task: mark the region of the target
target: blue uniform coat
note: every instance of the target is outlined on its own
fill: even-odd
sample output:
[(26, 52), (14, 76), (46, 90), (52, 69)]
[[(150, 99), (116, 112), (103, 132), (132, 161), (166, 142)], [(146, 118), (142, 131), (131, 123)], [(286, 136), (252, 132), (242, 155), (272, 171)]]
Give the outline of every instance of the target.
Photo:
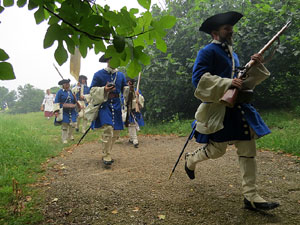
[[(62, 108), (63, 103), (69, 103), (76, 104), (76, 102), (72, 93), (71, 90), (67, 90), (61, 89), (57, 92), (55, 99), (55, 102), (53, 103), (58, 103), (60, 104), (60, 108)], [(64, 108), (63, 111), (63, 118), (62, 122), (65, 123), (76, 122), (76, 119), (77, 113), (75, 109), (76, 108), (71, 109), (67, 108)]]
[[(217, 142), (222, 142), (238, 140), (251, 140), (250, 131), (250, 126), (259, 138), (270, 133), (270, 131), (254, 107), (250, 104), (238, 104), (233, 108), (226, 107), (225, 116), (223, 122), (224, 128), (212, 134), (202, 134), (196, 131), (195, 131), (194, 135), (198, 143), (207, 143), (211, 140)], [(199, 50), (193, 69), (192, 81), (194, 86), (197, 87), (199, 81), (203, 75), (208, 72), (213, 75), (217, 75), (223, 78), (231, 78), (232, 70), (232, 60), (228, 53), (220, 44), (212, 43)], [(236, 68), (239, 66), (239, 60), (237, 55), (233, 52), (233, 56)], [(234, 74), (235, 77), (238, 74)]]
[[(143, 117), (141, 111), (140, 112), (136, 112), (135, 109), (132, 112), (132, 114), (130, 114), (129, 118), (129, 122), (132, 123), (136, 122), (135, 121), (136, 119), (136, 121), (140, 127), (145, 125)], [(140, 95), (142, 95), (141, 91), (139, 90)], [(133, 114), (133, 116), (131, 115)], [(136, 89), (135, 90), (136, 92)]]
[[(107, 100), (106, 102), (102, 103), (99, 109), (98, 116), (94, 124), (93, 123), (94, 128), (99, 128), (106, 124), (106, 125), (110, 125), (114, 127), (114, 130), (122, 130), (124, 129), (123, 125), (121, 107), (121, 101), (119, 97), (115, 97), (117, 98), (112, 98)], [(115, 82), (116, 88), (112, 93), (121, 95), (125, 86), (127, 86), (126, 79), (123, 73), (118, 71), (112, 74), (108, 72), (104, 69), (102, 69), (94, 74), (94, 76), (90, 88), (97, 87), (103, 87), (109, 82)]]

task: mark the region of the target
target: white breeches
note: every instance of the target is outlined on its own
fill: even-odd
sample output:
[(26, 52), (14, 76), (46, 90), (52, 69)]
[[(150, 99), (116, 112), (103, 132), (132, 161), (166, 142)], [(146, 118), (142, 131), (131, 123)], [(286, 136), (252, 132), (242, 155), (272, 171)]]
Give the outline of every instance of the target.
[(106, 161), (110, 161), (112, 160), (111, 155), (110, 153), (114, 144), (119, 137), (120, 133), (120, 130), (114, 130), (112, 126), (108, 125), (104, 125), (101, 129), (103, 129), (102, 138), (102, 144), (103, 160)]
[(134, 145), (137, 144), (138, 144), (137, 131), (138, 131), (137, 127), (138, 128), (136, 124), (135, 123), (131, 123), (131, 125), (130, 123), (128, 127), (129, 137), (130, 141), (132, 141)]
[(71, 139), (71, 140), (75, 139), (73, 137), (73, 131), (76, 126), (76, 122), (74, 122), (69, 123), (62, 123), (62, 127), (61, 125), (62, 131), (62, 139), (63, 143), (67, 142), (67, 140)]

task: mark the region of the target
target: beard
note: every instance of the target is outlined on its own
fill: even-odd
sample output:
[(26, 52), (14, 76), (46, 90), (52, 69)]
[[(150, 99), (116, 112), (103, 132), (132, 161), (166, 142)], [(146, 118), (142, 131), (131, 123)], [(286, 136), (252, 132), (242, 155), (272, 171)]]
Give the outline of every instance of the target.
[(222, 42), (224, 42), (231, 46), (233, 45), (233, 40), (232, 36), (226, 36), (228, 37), (222, 36), (224, 37), (220, 37), (220, 42), (224, 43)]

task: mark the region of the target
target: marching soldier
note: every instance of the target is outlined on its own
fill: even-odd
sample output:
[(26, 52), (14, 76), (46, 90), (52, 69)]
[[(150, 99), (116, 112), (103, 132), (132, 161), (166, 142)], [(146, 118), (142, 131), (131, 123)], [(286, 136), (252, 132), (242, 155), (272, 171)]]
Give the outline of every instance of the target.
[[(94, 128), (100, 128), (103, 130), (102, 137), (102, 148), (103, 156), (102, 158), (104, 165), (111, 165), (114, 161), (111, 156), (111, 151), (115, 142), (119, 137), (120, 131), (124, 129), (123, 125), (121, 107), (121, 103), (120, 96), (122, 92), (126, 96), (125, 92), (128, 93), (128, 87), (126, 81), (125, 75), (116, 68), (112, 68), (110, 64), (110, 58), (105, 58), (104, 55), (99, 59), (99, 62), (107, 63), (107, 67), (98, 71), (94, 74), (90, 89), (91, 99), (96, 102), (101, 102), (98, 113), (98, 116), (94, 123)], [(102, 99), (98, 100), (95, 99)]]
[(127, 78), (127, 83), (129, 87), (129, 90), (132, 95), (132, 99), (129, 100), (129, 96), (127, 99), (128, 100), (124, 102), (125, 108), (125, 112), (123, 113), (127, 116), (125, 116), (125, 125), (128, 126), (129, 138), (129, 143), (133, 144), (135, 148), (138, 148), (139, 143), (138, 140), (137, 133), (140, 129), (141, 126), (144, 126), (144, 121), (142, 115), (141, 110), (144, 106), (144, 98), (140, 90), (137, 90), (134, 88), (135, 80), (131, 78)]
[[(194, 95), (202, 101), (195, 115), (197, 122), (195, 135), (197, 142), (206, 144), (193, 152), (185, 155), (185, 171), (190, 179), (195, 179), (196, 164), (205, 160), (218, 158), (225, 154), (227, 145), (234, 144), (237, 148), (241, 174), (245, 208), (252, 209), (268, 210), (273, 209), (280, 205), (276, 202), (269, 202), (264, 199), (258, 194), (256, 184), (256, 150), (255, 139), (259, 138), (270, 133), (269, 129), (253, 106), (245, 102), (238, 103), (232, 108), (227, 107), (219, 101), (228, 89), (234, 87), (241, 90), (246, 82), (236, 77), (235, 68), (239, 68), (239, 60), (237, 55), (233, 51), (232, 45), (233, 27), (240, 19), (243, 15), (237, 12), (228, 12), (215, 15), (209, 18), (203, 22), (199, 30), (211, 35), (213, 41), (209, 44), (199, 51), (193, 69), (193, 74), (192, 78), (193, 84), (196, 88)], [(248, 73), (253, 74), (261, 81), (269, 77), (270, 73), (262, 63), (263, 59), (261, 55), (256, 54), (251, 57), (255, 64)]]
[(81, 108), (80, 112), (78, 112), (77, 120), (76, 131), (79, 131), (80, 123), (81, 119), (82, 121), (82, 133), (86, 133), (85, 132), (87, 128), (87, 120), (85, 116), (85, 109), (90, 99), (89, 91), (89, 87), (87, 85), (87, 77), (83, 75), (80, 75), (79, 78), (77, 86), (75, 86), (72, 90), (72, 91), (75, 95), (78, 100), (78, 102), (81, 106)]
[(62, 141), (64, 144), (68, 143), (68, 140), (74, 140), (73, 133), (73, 131), (76, 126), (76, 120), (77, 114), (75, 109), (76, 107), (76, 97), (75, 97), (70, 89), (70, 79), (64, 79), (60, 81), (59, 81), (58, 85), (62, 85), (62, 89), (59, 90), (56, 95), (54, 103), (54, 108), (53, 110), (56, 117), (55, 120), (55, 124), (60, 112), (62, 112), (62, 120), (58, 123), (62, 125)]

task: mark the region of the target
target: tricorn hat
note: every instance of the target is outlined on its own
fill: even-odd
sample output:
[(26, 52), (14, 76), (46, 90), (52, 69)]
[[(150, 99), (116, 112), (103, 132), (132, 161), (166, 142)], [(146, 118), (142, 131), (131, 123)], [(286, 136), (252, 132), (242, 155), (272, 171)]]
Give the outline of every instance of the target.
[(106, 54), (104, 54), (100, 57), (99, 62), (105, 63), (107, 62), (112, 58), (110, 57), (106, 58), (105, 55)]
[(137, 82), (136, 81), (136, 80), (127, 76), (126, 79), (127, 82), (130, 81), (133, 83)]
[(84, 75), (80, 75), (78, 79), (80, 83), (82, 80), (87, 80), (87, 77)]
[(60, 81), (59, 80), (58, 85), (62, 85), (66, 83), (69, 83), (70, 81), (70, 79), (64, 79)]
[(217, 14), (206, 19), (202, 24), (199, 29), (199, 31), (202, 31), (209, 34), (214, 30), (216, 30), (221, 26), (227, 24), (234, 26), (243, 16), (241, 13), (233, 11), (229, 11), (229, 12)]

